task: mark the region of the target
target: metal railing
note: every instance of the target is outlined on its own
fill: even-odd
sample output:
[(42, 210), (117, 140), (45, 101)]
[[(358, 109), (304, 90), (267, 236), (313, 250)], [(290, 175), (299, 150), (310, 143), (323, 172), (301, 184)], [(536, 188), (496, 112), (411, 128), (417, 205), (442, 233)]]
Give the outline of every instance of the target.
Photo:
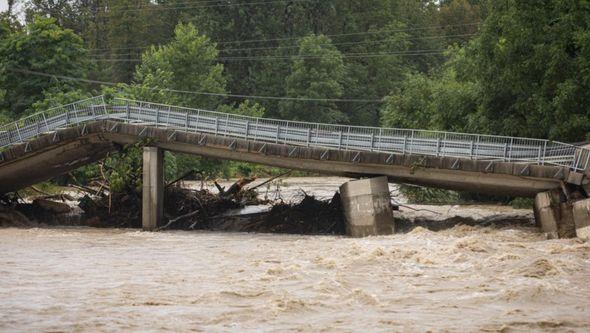
[(404, 154), (411, 154), (446, 157), (467, 158), (475, 160), (500, 161), (530, 164), (564, 166), (573, 170), (582, 171), (590, 168), (590, 150), (559, 142), (538, 139), (420, 130), (335, 125), (250, 117), (240, 115), (117, 98), (108, 104), (99, 96), (36, 114), (7, 125), (0, 126), (0, 148), (24, 141), (38, 135), (71, 125), (99, 119), (109, 119), (175, 129), (181, 131), (198, 132), (263, 142), (356, 151), (369, 151)]

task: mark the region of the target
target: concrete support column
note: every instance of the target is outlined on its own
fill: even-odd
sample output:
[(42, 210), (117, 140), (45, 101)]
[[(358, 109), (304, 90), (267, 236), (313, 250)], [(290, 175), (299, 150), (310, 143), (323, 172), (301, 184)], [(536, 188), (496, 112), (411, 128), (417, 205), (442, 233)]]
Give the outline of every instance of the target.
[(142, 207), (142, 229), (148, 231), (153, 231), (160, 225), (163, 217), (164, 183), (163, 163), (164, 159), (163, 150), (156, 147), (144, 147), (143, 154), (143, 184)]
[(375, 178), (351, 181), (342, 185), (340, 189), (342, 204), (346, 221), (346, 228), (348, 236), (357, 237), (363, 237), (373, 235), (388, 235), (393, 233), (394, 229), (394, 222), (392, 209), (390, 203), (390, 196), (387, 177), (378, 177)]
[(536, 223), (546, 235), (548, 239), (567, 238), (575, 237), (574, 220), (572, 204), (566, 201), (565, 197), (560, 190), (553, 190), (551, 191), (538, 193), (535, 198), (534, 205), (534, 211)]
[(586, 199), (575, 202), (573, 206), (573, 216), (575, 224), (576, 234), (580, 239), (590, 240), (590, 199)]

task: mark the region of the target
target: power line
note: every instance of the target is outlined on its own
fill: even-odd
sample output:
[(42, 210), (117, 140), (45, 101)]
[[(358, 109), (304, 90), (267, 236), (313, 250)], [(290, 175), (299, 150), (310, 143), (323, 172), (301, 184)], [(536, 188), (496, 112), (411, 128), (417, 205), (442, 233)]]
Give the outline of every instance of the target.
[[(354, 36), (358, 35), (377, 34), (395, 32), (402, 32), (424, 30), (430, 29), (451, 27), (464, 26), (468, 26), (477, 25), (482, 22), (476, 22), (459, 24), (439, 26), (417, 27), (413, 28), (395, 29), (391, 29), (376, 31), (356, 32), (352, 33), (332, 34), (324, 34), (324, 36), (329, 37)], [(260, 42), (273, 41), (290, 40), (299, 39), (307, 36), (301, 36), (299, 37), (289, 37), (269, 39), (248, 40), (244, 41), (236, 41), (220, 42), (217, 44), (249, 43)]]
[[(482, 22), (480, 21), (476, 22), (466, 23), (460, 24), (444, 25), (421, 27), (397, 29), (389, 29), (374, 31), (356, 32), (352, 33), (332, 34), (324, 34), (324, 36), (331, 37), (352, 36), (377, 34), (395, 32), (402, 32), (422, 30), (430, 29), (445, 28), (453, 27), (470, 26), (478, 25)], [(286, 40), (295, 40), (303, 38), (309, 36), (309, 34), (304, 36), (289, 37), (266, 39), (237, 40), (224, 42), (217, 42), (217, 44), (226, 44), (245, 43), (266, 42), (270, 42)], [(93, 49), (88, 50), (91, 51), (95, 51), (110, 50), (123, 49), (127, 50), (134, 49), (143, 49), (151, 47), (155, 45), (146, 45), (148, 46), (128, 47), (113, 48)]]
[[(402, 56), (424, 56), (440, 54), (444, 54), (447, 50), (418, 50), (414, 51), (395, 52), (383, 53), (351, 53), (341, 54), (340, 57), (345, 58), (372, 58), (379, 57)], [(215, 60), (224, 61), (240, 61), (244, 60), (251, 61), (288, 60), (307, 59), (321, 59), (328, 56), (323, 55), (293, 55), (289, 56), (254, 56), (232, 57), (219, 57)], [(90, 59), (99, 62), (141, 62), (141, 59), (124, 59), (92, 58)]]
[[(262, 50), (270, 50), (293, 49), (298, 49), (299, 47), (297, 44), (292, 46), (282, 46), (262, 47), (240, 48), (218, 49), (219, 52), (243, 51)], [(469, 34), (441, 35), (435, 36), (414, 37), (410, 38), (401, 38), (402, 41), (432, 39), (454, 38), (459, 37), (469, 37), (477, 35), (476, 33), (471, 33)], [(316, 44), (322, 46), (328, 46), (332, 45), (336, 46), (347, 45), (356, 45), (378, 43), (385, 42), (390, 40), (388, 37), (387, 39), (369, 40), (354, 42), (323, 43)], [(130, 52), (126, 53), (111, 53), (108, 55), (115, 56), (123, 56), (136, 55), (137, 51), (133, 53)], [(101, 55), (98, 53), (94, 53), (94, 55)]]
[[(172, 89), (152, 87), (142, 87), (142, 88), (155, 91), (200, 95), (222, 97), (228, 97), (248, 99), (284, 100), (295, 101), (306, 101), (329, 102), (339, 102), (362, 103), (382, 103), (383, 99), (350, 99), (328, 98), (309, 98), (297, 97), (275, 96), (247, 95), (239, 94), (219, 93), (196, 91), (192, 91)], [(124, 83), (112, 82), (80, 78), (62, 75), (52, 74), (16, 68), (7, 68), (7, 70), (20, 73), (40, 76), (58, 79), (95, 84), (99, 84), (111, 86), (116, 86)]]
[[(207, 8), (230, 7), (236, 7), (247, 6), (262, 5), (283, 3), (287, 2), (284, 0), (278, 0), (276, 1), (258, 1), (245, 3), (223, 4), (203, 5), (197, 6), (193, 6), (189, 4), (186, 6), (163, 6), (155, 5), (151, 7), (124, 9), (117, 10), (106, 15), (107, 17), (114, 16), (115, 14), (128, 12), (149, 11), (164, 11), (175, 10), (192, 9)], [(304, 2), (311, 1), (313, 0), (289, 0), (289, 2)]]
[[(379, 53), (363, 53), (341, 54), (341, 58), (371, 58), (378, 57), (401, 56), (423, 56), (437, 54), (443, 54), (447, 50), (418, 50), (414, 52), (401, 52)], [(322, 59), (327, 57), (324, 55), (320, 56), (310, 55), (293, 55), (291, 56), (265, 56), (259, 57), (255, 56), (251, 57), (247, 56), (241, 57), (219, 57), (218, 60), (228, 61), (237, 60), (254, 60), (258, 61), (275, 60), (287, 60), (310, 59)]]
[[(237, 51), (260, 50), (286, 49), (297, 49), (300, 47), (296, 45), (292, 46), (265, 47), (241, 48), (220, 49), (219, 52)], [(434, 39), (438, 39), (460, 37), (468, 37), (478, 35), (474, 33), (469, 34), (446, 35), (432, 36), (417, 37), (407, 38), (399, 38), (403, 41), (411, 40)], [(355, 45), (377, 43), (389, 41), (391, 40), (388, 38), (386, 39), (372, 40), (368, 40), (356, 42), (346, 42), (330, 43), (326, 43), (316, 44), (321, 46), (332, 45)]]
[[(181, 5), (200, 5), (205, 4), (214, 3), (218, 4), (224, 0), (207, 0), (205, 1), (186, 1), (176, 2), (172, 4), (159, 4), (151, 3), (147, 5), (149, 5), (162, 7), (162, 8)], [(141, 5), (137, 7), (133, 6), (126, 6), (119, 9), (141, 9)]]

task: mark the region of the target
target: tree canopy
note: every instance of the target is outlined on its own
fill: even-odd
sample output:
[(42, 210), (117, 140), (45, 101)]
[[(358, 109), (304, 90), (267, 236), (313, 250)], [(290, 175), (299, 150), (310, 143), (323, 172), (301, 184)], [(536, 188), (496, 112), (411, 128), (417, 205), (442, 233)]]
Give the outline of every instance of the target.
[(347, 121), (346, 115), (339, 110), (335, 102), (330, 100), (341, 98), (344, 92), (343, 84), (346, 74), (346, 69), (341, 52), (332, 45), (330, 39), (322, 35), (318, 36), (312, 35), (302, 39), (299, 46), (299, 54), (295, 56), (291, 67), (291, 73), (286, 79), (286, 91), (288, 98), (307, 99), (303, 101), (286, 100), (281, 102), (280, 107), (281, 116), (286, 119), (332, 123), (342, 123)]
[[(4, 118), (16, 118), (24, 113), (102, 91), (160, 102), (295, 120), (437, 129), (548, 138), (574, 142), (588, 140), (590, 135), (590, 4), (586, 1), (545, 0), (536, 2), (509, 0), (318, 0), (247, 3), (233, 0), (206, 5), (177, 0), (58, 0), (54, 1), (24, 0), (25, 22), (18, 22), (10, 12), (0, 15), (0, 109)], [(80, 81), (86, 78), (110, 83), (103, 86)]]
[(38, 16), (23, 29), (15, 31), (5, 36), (0, 42), (0, 90), (4, 92), (0, 107), (8, 111), (12, 117), (20, 116), (30, 109), (32, 104), (42, 99), (46, 91), (67, 91), (76, 89), (82, 85), (76, 81), (56, 80), (44, 76), (26, 75), (29, 71), (77, 78), (86, 78), (92, 67), (83, 40), (71, 30), (61, 28), (53, 18), (44, 18)]

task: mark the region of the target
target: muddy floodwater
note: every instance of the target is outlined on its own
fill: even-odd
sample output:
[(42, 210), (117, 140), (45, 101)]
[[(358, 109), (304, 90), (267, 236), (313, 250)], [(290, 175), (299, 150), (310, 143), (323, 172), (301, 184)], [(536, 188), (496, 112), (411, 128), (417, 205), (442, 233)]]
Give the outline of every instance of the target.
[(530, 331), (588, 331), (590, 324), (590, 244), (572, 240), (545, 241), (535, 230), (513, 228), (498, 229), (458, 226), (444, 231), (432, 232), (419, 228), (407, 234), (359, 239), (324, 236), (304, 236), (194, 232), (171, 232), (149, 233), (131, 230), (71, 229), (2, 229), (0, 235), (0, 331), (117, 331), (121, 330), (220, 331), (384, 331)]
[(291, 332), (405, 332), (442, 331), (467, 332), (590, 331), (590, 244), (575, 239), (546, 241), (536, 228), (519, 225), (475, 227), (461, 225), (435, 232), (419, 227), (405, 234), (357, 239), (332, 236), (311, 236), (183, 231), (150, 233), (135, 230), (74, 228), (0, 229), (0, 331), (12, 332), (107, 331), (165, 331), (246, 332), (274, 331)]

